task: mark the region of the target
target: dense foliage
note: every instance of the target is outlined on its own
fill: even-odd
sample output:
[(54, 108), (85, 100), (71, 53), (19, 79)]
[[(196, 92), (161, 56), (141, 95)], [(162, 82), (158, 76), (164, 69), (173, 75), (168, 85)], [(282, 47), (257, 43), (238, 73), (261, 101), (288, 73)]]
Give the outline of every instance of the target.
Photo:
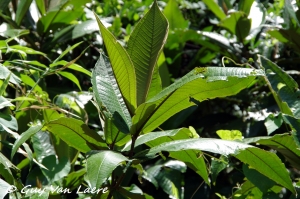
[(299, 191), (300, 157), (300, 93), (298, 87), (300, 43), (300, 3), (289, 0), (217, 0), (190, 1), (186, 0), (142, 1), (41, 0), (0, 0), (0, 198), (136, 198), (238, 198), (296, 198)]

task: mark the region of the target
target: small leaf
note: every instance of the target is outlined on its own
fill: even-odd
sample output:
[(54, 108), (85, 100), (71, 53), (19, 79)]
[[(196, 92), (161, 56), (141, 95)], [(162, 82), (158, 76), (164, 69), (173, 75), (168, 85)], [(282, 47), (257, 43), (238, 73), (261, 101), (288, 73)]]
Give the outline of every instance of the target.
[(61, 71), (57, 73), (59, 74), (70, 80), (77, 85), (77, 86), (80, 90), (80, 91), (82, 90), (79, 82), (76, 76), (69, 72)]
[(33, 135), (39, 131), (40, 131), (43, 126), (41, 125), (35, 125), (37, 126), (32, 126), (26, 131), (21, 134), (15, 142), (12, 148), (11, 154), (11, 158), (13, 157), (19, 147), (24, 143)]
[(242, 133), (240, 131), (236, 130), (218, 130), (217, 133), (220, 138), (224, 140), (242, 140), (243, 138)]
[(89, 155), (87, 159), (86, 166), (86, 179), (88, 182), (90, 187), (92, 188), (96, 187), (97, 188), (101, 187), (102, 185), (111, 174), (116, 167), (123, 162), (128, 160), (126, 157), (119, 153), (112, 151), (108, 151), (102, 150), (104, 151), (92, 151)]
[(86, 124), (79, 120), (71, 118), (59, 118), (59, 119), (52, 121), (45, 125), (49, 131), (56, 135), (56, 136), (60, 138), (69, 145), (80, 151), (85, 153), (93, 149), (105, 148), (105, 146), (104, 142), (100, 136), (95, 132), (89, 128)]

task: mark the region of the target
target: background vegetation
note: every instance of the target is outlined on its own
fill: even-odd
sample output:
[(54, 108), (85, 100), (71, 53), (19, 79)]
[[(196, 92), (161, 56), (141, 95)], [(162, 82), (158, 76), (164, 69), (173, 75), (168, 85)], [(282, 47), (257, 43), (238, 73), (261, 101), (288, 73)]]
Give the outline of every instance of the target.
[[(113, 173), (103, 169), (98, 171), (108, 174), (103, 179), (111, 176), (109, 181), (96, 186), (107, 186), (114, 190), (113, 198), (291, 198), (297, 198), (296, 193), (299, 188), (300, 151), (298, 150), (300, 134), (299, 80), (300, 27), (299, 1), (283, 0), (224, 0), (210, 1), (167, 0), (156, 2), (170, 25), (165, 44), (157, 61), (162, 89), (166, 88), (198, 67), (227, 67), (263, 70), (264, 74), (255, 74), (257, 78), (238, 93), (234, 91), (225, 94), (219, 93), (216, 98), (208, 96), (203, 100), (191, 97), (191, 101), (196, 104), (180, 111), (150, 131), (166, 131), (186, 127), (182, 130), (194, 134), (190, 137), (215, 138), (258, 146), (264, 152), (276, 155), (278, 166), (278, 176), (268, 176), (267, 165), (253, 165), (264, 169), (251, 169), (254, 158), (248, 154), (243, 158), (234, 151), (230, 155), (220, 152), (197, 152), (202, 165), (192, 166), (185, 161), (167, 152), (161, 152), (159, 156), (150, 158), (150, 151), (147, 156), (137, 156), (129, 161), (118, 155), (118, 161), (112, 163)], [(93, 173), (88, 171), (89, 161), (104, 160), (100, 153), (95, 156), (89, 156), (88, 151), (109, 146), (112, 151), (120, 151), (131, 138), (125, 135), (117, 141), (109, 142), (103, 126), (108, 125), (100, 122), (99, 115), (103, 122), (113, 120), (104, 114), (100, 102), (95, 94), (96, 73), (91, 73), (99, 57), (99, 52), (104, 52), (112, 60), (104, 34), (109, 35), (104, 26), (112, 33), (122, 46), (129, 46), (131, 33), (153, 4), (152, 0), (139, 1), (131, 0), (126, 1), (114, 0), (94, 1), (86, 0), (0, 0), (0, 170), (0, 198), (83, 198), (88, 196), (98, 198), (110, 198), (113, 194), (77, 194), (77, 189), (81, 186), (81, 191), (93, 184), (91, 177)], [(70, 189), (73, 193), (61, 194), (47, 191), (41, 195), (37, 193), (21, 193), (20, 190), (27, 185), (38, 188), (58, 186)], [(88, 143), (79, 144), (78, 140), (68, 142), (64, 139), (69, 136), (70, 131), (74, 131)], [(136, 153), (160, 144), (153, 141), (136, 148)], [(104, 25), (100, 33), (98, 24), (93, 10)], [(7, 194), (11, 184), (16, 186), (19, 191)], [(121, 153), (126, 157), (133, 158), (132, 154)], [(241, 74), (225, 73), (229, 76), (239, 76)], [(287, 177), (279, 174), (288, 171)], [(93, 138), (99, 142), (93, 144)], [(187, 146), (186, 150), (195, 150)], [(247, 77), (253, 75), (244, 73)], [(101, 54), (103, 60), (107, 59)]]

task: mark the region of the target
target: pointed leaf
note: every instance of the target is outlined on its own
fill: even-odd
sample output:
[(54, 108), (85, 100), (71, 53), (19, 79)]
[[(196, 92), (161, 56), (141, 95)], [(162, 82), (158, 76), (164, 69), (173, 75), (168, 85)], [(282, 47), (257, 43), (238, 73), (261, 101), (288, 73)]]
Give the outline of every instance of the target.
[(20, 146), (24, 143), (33, 135), (39, 131), (40, 131), (43, 126), (41, 125), (35, 125), (37, 126), (32, 126), (27, 130), (21, 134), (15, 142), (12, 148), (11, 157), (12, 158)]
[(101, 187), (101, 186), (111, 174), (116, 167), (123, 162), (128, 160), (126, 157), (119, 153), (112, 151), (92, 151), (88, 158), (87, 157), (86, 168), (86, 178), (91, 188), (97, 188)]
[(212, 12), (221, 20), (225, 18), (226, 16), (226, 15), (221, 8), (216, 2), (215, 0), (203, 0), (203, 1)]
[(47, 129), (58, 137), (60, 138), (69, 145), (80, 151), (85, 153), (93, 149), (105, 148), (105, 144), (101, 137), (94, 131), (89, 128), (85, 123), (79, 120), (71, 118), (59, 118), (59, 119), (51, 121), (47, 124), (46, 125)]
[[(294, 116), (298, 119), (300, 119), (300, 100), (299, 102), (300, 93), (297, 82), (277, 65), (263, 56), (259, 56), (259, 62), (262, 68), (266, 69), (266, 81), (268, 81), (271, 86), (271, 88), (270, 88), (277, 103), (282, 112), (287, 114), (291, 111), (293, 115)], [(289, 112), (285, 111), (283, 107), (283, 103), (287, 103), (288, 106), (290, 110)]]
[(159, 54), (165, 42), (168, 30), (168, 22), (164, 15), (161, 12), (155, 0), (153, 4), (149, 11), (137, 24), (132, 33), (128, 42), (128, 53), (134, 65), (136, 74), (137, 82), (137, 105), (141, 104), (146, 101), (148, 95), (151, 82), (154, 71)]
[(20, 82), (21, 84), (21, 82), (20, 78), (13, 74), (11, 71), (1, 64), (0, 65), (0, 79), (5, 79), (10, 75), (9, 83), (10, 82), (14, 84), (19, 85)]
[(22, 23), (21, 22), (29, 8), (30, 4), (31, 6), (32, 0), (21, 0), (23, 1), (19, 1), (17, 8), (15, 19), (16, 22), (18, 26)]
[(93, 90), (95, 97), (99, 105), (99, 107), (103, 106), (107, 109), (110, 114), (114, 119), (114, 123), (118, 128), (118, 129), (124, 133), (129, 133), (129, 129), (131, 125), (131, 117), (129, 112), (125, 104), (124, 100), (120, 91), (111, 67), (111, 66), (107, 57), (101, 53), (98, 61), (95, 66), (95, 68), (92, 74), (92, 78)]
[(95, 14), (105, 45), (110, 59), (113, 70), (114, 75), (123, 97), (126, 104), (131, 114), (133, 114), (136, 107), (136, 77), (133, 64), (129, 56), (126, 51), (111, 33), (107, 29), (101, 22), (98, 16)]
[(104, 123), (104, 132), (105, 140), (107, 144), (116, 144), (120, 141), (125, 138), (127, 134), (125, 134), (118, 129), (115, 125), (113, 119), (114, 121), (114, 118), (108, 117), (106, 117)]
[[(68, 66), (68, 69), (70, 69), (81, 72), (91, 77), (91, 72), (81, 66), (77, 64), (70, 64), (72, 65)], [(68, 64), (68, 62), (63, 60), (59, 61), (55, 62), (57, 63), (50, 64), (50, 67), (58, 66), (59, 65), (64, 66)]]
[(273, 153), (257, 148), (246, 148), (246, 149), (238, 151), (237, 152), (234, 156), (238, 159), (244, 163), (248, 164), (250, 167), (256, 170), (262, 174), (266, 176), (277, 183), (285, 187), (295, 194), (296, 193), (291, 180), (288, 172), (284, 165), (278, 157)]
[(191, 106), (195, 105), (194, 101), (202, 101), (219, 97), (223, 97), (236, 94), (241, 90), (248, 87), (252, 83), (256, 76), (263, 75), (263, 71), (259, 70), (240, 68), (209, 67), (207, 68), (196, 68), (192, 71), (170, 86), (166, 88), (145, 103), (139, 106), (133, 118), (133, 125), (131, 129), (131, 133), (146, 133), (152, 131), (165, 121), (176, 113)]
[(152, 157), (159, 153), (163, 151), (173, 152), (174, 151), (189, 150), (189, 149), (206, 151), (223, 155), (225, 155), (225, 156), (234, 154), (241, 150), (249, 148), (252, 148), (253, 146), (238, 142), (209, 138), (197, 138), (199, 139), (194, 138), (196, 139), (191, 139), (177, 140), (163, 143), (148, 150), (140, 152), (141, 153), (136, 154), (136, 156), (143, 156)]
[(82, 41), (80, 42), (79, 42), (75, 44), (70, 47), (69, 47), (60, 54), (59, 57), (58, 57), (52, 62), (55, 63), (61, 59), (63, 57), (69, 52), (76, 48), (77, 47), (84, 42)]
[(298, 169), (300, 169), (300, 151), (297, 146), (293, 137), (288, 134), (279, 134), (272, 137), (264, 136), (266, 137), (259, 137), (244, 139), (243, 141), (246, 143), (256, 143), (267, 146), (281, 153), (292, 166)]
[(77, 86), (80, 90), (80, 91), (82, 90), (79, 82), (76, 76), (69, 72), (64, 71), (61, 71), (57, 73), (59, 74), (70, 80), (77, 85)]

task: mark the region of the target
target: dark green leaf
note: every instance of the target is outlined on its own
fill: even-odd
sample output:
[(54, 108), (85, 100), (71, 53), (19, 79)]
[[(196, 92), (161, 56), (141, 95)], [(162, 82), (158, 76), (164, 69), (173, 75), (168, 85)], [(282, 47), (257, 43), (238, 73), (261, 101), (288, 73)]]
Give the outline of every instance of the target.
[(86, 166), (87, 171), (85, 180), (86, 179), (89, 184), (90, 188), (97, 187), (101, 187), (101, 186), (111, 174), (116, 167), (123, 162), (128, 160), (126, 157), (119, 153), (112, 151), (108, 151), (102, 150), (104, 151), (92, 151), (90, 155), (88, 156)]
[(22, 0), (20, 1), (19, 1), (16, 14), (15, 19), (16, 22), (18, 26), (22, 23), (21, 22), (29, 8), (30, 4), (31, 6), (32, 0)]

